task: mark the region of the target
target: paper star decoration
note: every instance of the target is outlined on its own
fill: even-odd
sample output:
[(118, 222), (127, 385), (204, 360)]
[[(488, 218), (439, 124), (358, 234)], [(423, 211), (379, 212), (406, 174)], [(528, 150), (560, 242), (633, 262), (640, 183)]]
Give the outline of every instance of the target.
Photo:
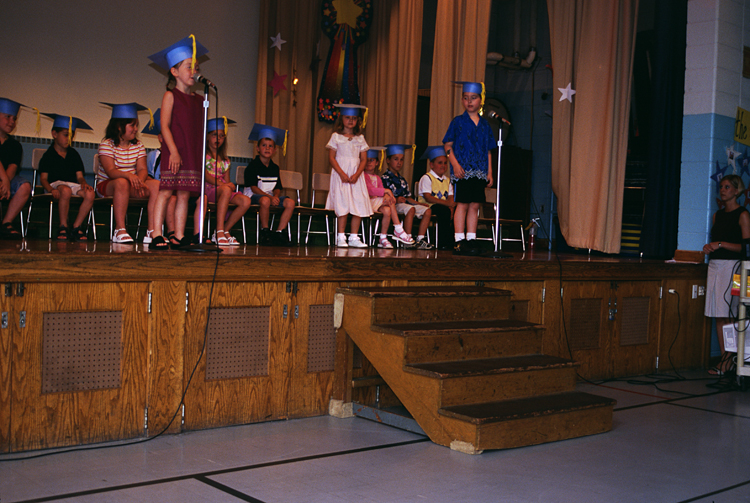
[(716, 164), (716, 172), (712, 175), (709, 177), (713, 180), (718, 184), (721, 180), (722, 177), (723, 179), (724, 174), (728, 168), (728, 166), (720, 167), (719, 162), (717, 159)]
[(733, 170), (733, 174), (736, 174), (736, 159), (742, 155), (734, 149), (734, 145), (731, 146), (726, 148), (727, 160), (728, 166), (732, 166)]
[(274, 70), (274, 76), (272, 80), (268, 82), (268, 86), (273, 87), (273, 96), (276, 96), (280, 90), (287, 90), (284, 84), (284, 80), (286, 79), (287, 75), (280, 75)]
[(286, 43), (286, 41), (282, 39), (280, 33), (278, 33), (276, 37), (270, 37), (273, 43), (271, 44), (270, 48), (274, 48), (275, 46), (280, 52), (281, 50), (281, 45), (285, 43)]
[(572, 96), (576, 94), (575, 90), (571, 89), (571, 83), (569, 83), (566, 88), (558, 88), (558, 89), (562, 94), (559, 100), (560, 101), (562, 101), (566, 99), (571, 103), (572, 103)]
[(357, 28), (357, 17), (362, 13), (363, 9), (357, 5), (351, 0), (333, 0), (332, 4), (335, 8), (337, 13), (336, 22), (340, 25), (346, 24), (353, 28)]

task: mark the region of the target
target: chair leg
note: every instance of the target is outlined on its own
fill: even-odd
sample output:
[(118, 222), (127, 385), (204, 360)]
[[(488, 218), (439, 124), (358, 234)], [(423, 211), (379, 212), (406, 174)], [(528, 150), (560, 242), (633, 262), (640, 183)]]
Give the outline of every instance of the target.
[(139, 236), (140, 228), (142, 220), (142, 217), (144, 209), (142, 206), (140, 210), (138, 222), (136, 230), (136, 241), (138, 240)]
[(247, 244), (246, 229), (245, 217), (244, 214), (241, 218), (242, 225), (243, 241), (244, 244)]
[(525, 253), (526, 249), (524, 236), (523, 229), (524, 231), (523, 226), (521, 223), (520, 228), (521, 236), (520, 234), (522, 245), (522, 249)]
[[(309, 216), (307, 229), (305, 243), (307, 245), (309, 241), (309, 237), (311, 226), (312, 216)], [(326, 221), (326, 226), (328, 217), (327, 216), (325, 217)]]
[(50, 201), (49, 215), (48, 234), (48, 239), (52, 239), (52, 229), (53, 209), (53, 203), (54, 202)]
[(114, 230), (113, 209), (113, 204), (110, 208), (110, 242), (112, 241), (113, 237)]
[(20, 212), (20, 216), (21, 234), (24, 239), (26, 236), (26, 232), (28, 232), (24, 229), (28, 229), (28, 226), (25, 227), (24, 225), (23, 218), (23, 212)]

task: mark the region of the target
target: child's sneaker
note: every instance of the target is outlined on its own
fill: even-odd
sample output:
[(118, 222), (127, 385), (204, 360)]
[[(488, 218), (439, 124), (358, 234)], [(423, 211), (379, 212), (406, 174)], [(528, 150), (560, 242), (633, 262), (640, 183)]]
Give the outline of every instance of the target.
[(429, 250), (434, 249), (434, 245), (433, 245), (429, 243), (424, 239), (420, 239), (420, 240), (416, 242), (415, 247), (416, 249)]
[(345, 248), (349, 246), (346, 239), (345, 235), (341, 235), (337, 237), (336, 247), (337, 246), (338, 247)]
[(412, 236), (408, 234), (404, 231), (394, 231), (394, 239), (402, 243), (407, 246), (414, 246), (415, 242)]
[(393, 246), (387, 238), (386, 236), (381, 236), (379, 242), (379, 246), (380, 248), (391, 249), (393, 248)]
[(358, 235), (354, 234), (350, 234), (348, 241), (348, 246), (354, 248), (367, 248), (368, 246), (367, 244), (363, 243), (360, 239)]

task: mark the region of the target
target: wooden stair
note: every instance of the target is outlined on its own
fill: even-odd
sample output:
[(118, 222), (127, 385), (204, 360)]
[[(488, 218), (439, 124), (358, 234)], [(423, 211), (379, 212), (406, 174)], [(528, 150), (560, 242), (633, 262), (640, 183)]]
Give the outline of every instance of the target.
[(486, 449), (513, 448), (605, 432), (611, 429), (614, 400), (575, 391), (577, 363), (566, 359), (541, 353), (543, 326), (509, 319), (511, 292), (481, 287), (434, 287), (429, 290), (417, 287), (340, 288), (336, 296), (335, 322), (340, 334), (349, 336), (433, 442), (467, 453), (479, 453)]

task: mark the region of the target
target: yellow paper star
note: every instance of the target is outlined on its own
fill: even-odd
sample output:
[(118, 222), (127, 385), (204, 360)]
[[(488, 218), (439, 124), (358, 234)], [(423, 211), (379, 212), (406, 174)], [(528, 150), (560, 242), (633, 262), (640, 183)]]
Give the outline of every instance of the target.
[(336, 22), (340, 25), (347, 24), (353, 28), (357, 28), (357, 17), (362, 13), (363, 9), (354, 3), (353, 0), (333, 0), (333, 6), (335, 7), (337, 14)]

